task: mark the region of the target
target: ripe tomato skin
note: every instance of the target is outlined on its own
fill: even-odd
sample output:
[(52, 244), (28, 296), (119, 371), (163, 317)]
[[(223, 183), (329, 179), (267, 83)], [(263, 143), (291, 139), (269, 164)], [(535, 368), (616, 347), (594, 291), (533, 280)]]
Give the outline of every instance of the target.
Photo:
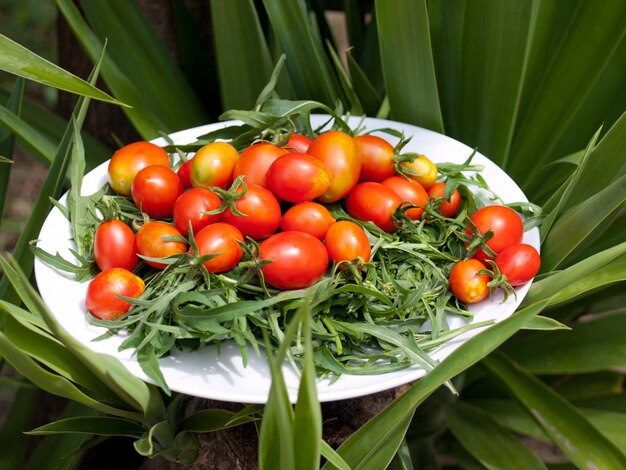
[[(281, 208), (276, 198), (271, 191), (261, 186), (254, 184), (248, 184), (246, 193), (242, 198), (235, 201), (235, 207), (241, 212), (247, 215), (243, 216), (235, 215), (229, 207), (223, 212), (223, 221), (234, 226), (241, 231), (244, 237), (248, 236), (256, 240), (261, 240), (271, 235), (279, 228), (281, 221)], [(242, 191), (241, 186), (238, 192)]]
[(132, 186), (131, 192), (135, 205), (150, 216), (156, 218), (171, 218), (173, 214), (174, 204), (183, 191), (183, 186), (177, 174), (169, 168), (161, 166), (150, 166), (141, 170), (136, 176)]
[(274, 261), (262, 268), (265, 282), (278, 289), (289, 290), (308, 287), (319, 280), (325, 272), (328, 266), (328, 256), (327, 251), (323, 243), (313, 236), (306, 233), (294, 231), (288, 231), (275, 234), (266, 239), (259, 245), (260, 251), (260, 259)]
[(369, 241), (365, 232), (359, 225), (353, 222), (344, 220), (336, 222), (328, 229), (325, 239), (325, 244), (330, 260), (336, 263), (343, 261), (350, 261), (359, 257), (368, 262), (370, 258), (371, 252)]
[(304, 202), (293, 206), (284, 213), (280, 227), (282, 231), (297, 231), (307, 233), (323, 241), (328, 229), (335, 221), (329, 210), (321, 204), (314, 202)]
[(424, 189), (428, 190), (433, 185), (434, 185), (438, 177), (438, 171), (433, 162), (424, 155), (419, 155), (411, 162), (403, 162), (402, 165), (417, 174), (415, 175), (407, 175), (422, 185)]
[(389, 188), (380, 183), (372, 182), (366, 182), (357, 184), (348, 195), (345, 204), (346, 210), (353, 218), (363, 221), (371, 221), (383, 230), (387, 232), (395, 232), (396, 228), (393, 223), (392, 215), (396, 209), (401, 203), (402, 199)]
[(266, 176), (268, 169), (277, 158), (289, 152), (288, 150), (268, 143), (258, 143), (245, 148), (235, 163), (234, 168), (233, 179), (244, 174), (246, 183), (253, 183), (264, 187), (268, 187)]
[(238, 158), (237, 150), (230, 144), (225, 142), (212, 142), (200, 148), (193, 158), (190, 168), (191, 182), (193, 187), (205, 187), (216, 186), (225, 189), (229, 187), (233, 181), (233, 172), (235, 163)]
[(151, 143), (142, 141), (126, 145), (116, 151), (113, 155), (108, 166), (108, 174), (109, 182), (114, 191), (119, 194), (125, 196), (130, 196), (132, 184), (137, 173), (142, 169), (148, 166), (155, 165), (170, 167), (170, 161), (168, 155), (165, 150)]
[[(520, 243), (523, 237), (524, 229), (523, 223), (520, 217), (514, 210), (502, 205), (490, 205), (482, 208), (476, 211), (470, 218), (482, 235), (489, 230), (493, 230), (494, 235), (491, 239), (487, 241), (487, 245), (497, 254), (509, 246)], [(474, 258), (484, 262), (489, 258), (481, 248), (474, 256)], [(465, 233), (472, 234), (471, 230), (468, 226)]]
[(288, 141), (284, 146), (284, 148), (297, 152), (302, 153), (307, 153), (308, 148), (313, 140), (304, 135), (296, 133), (292, 133)]
[[(458, 190), (456, 188), (450, 196), (450, 200), (444, 200), (439, 207), (439, 212), (445, 217), (453, 217), (457, 213), (461, 203), (461, 197)], [(435, 184), (428, 189), (428, 196), (435, 199), (445, 197), (445, 190), (446, 182), (441, 182)]]
[(183, 185), (184, 190), (192, 187), (191, 180), (190, 172), (191, 164), (191, 159), (186, 161), (178, 168), (177, 173)]
[(495, 262), (502, 274), (506, 275), (508, 283), (512, 286), (518, 286), (524, 284), (532, 279), (538, 273), (540, 266), (540, 256), (536, 249), (531, 245), (519, 243), (511, 246), (501, 251), (495, 259)]
[(423, 207), (408, 209), (405, 213), (411, 220), (419, 220), (422, 216), (424, 211), (423, 206), (425, 206), (428, 200), (428, 195), (424, 188), (419, 183), (414, 180), (406, 178), (402, 176), (393, 176), (386, 179), (381, 183), (390, 189), (403, 201), (407, 201), (414, 205)]
[[(173, 225), (159, 221), (150, 221), (141, 226), (136, 235), (138, 252), (140, 255), (157, 258), (163, 258), (171, 255), (185, 253), (187, 250), (187, 244), (183, 242), (173, 241), (166, 241), (162, 239), (166, 237), (183, 236)], [(149, 265), (158, 269), (163, 269), (168, 265), (161, 263), (147, 260), (143, 260)]]
[(361, 135), (354, 137), (354, 141), (357, 147), (361, 162), (361, 170), (359, 178), (359, 182), (373, 181), (377, 182), (381, 182), (395, 174), (394, 148), (385, 140), (377, 136), (371, 135)]
[(85, 301), (85, 305), (92, 315), (99, 319), (112, 320), (118, 318), (127, 313), (131, 306), (130, 303), (119, 298), (118, 295), (133, 298), (138, 298), (144, 291), (144, 281), (140, 278), (129, 271), (122, 268), (108, 268), (97, 275), (88, 285)]
[(135, 235), (131, 228), (122, 221), (116, 219), (101, 223), (96, 229), (93, 246), (95, 259), (98, 266), (101, 271), (114, 267), (121, 268), (132, 271), (138, 263), (137, 246)]
[(310, 201), (324, 194), (330, 186), (332, 181), (332, 175), (328, 168), (319, 160), (309, 154), (299, 153), (288, 153), (278, 158), (270, 167), (266, 175), (268, 186), (275, 195), (284, 200), (296, 203)]
[(235, 227), (226, 223), (215, 223), (204, 228), (194, 236), (200, 256), (211, 254), (219, 254), (203, 263), (208, 271), (214, 273), (219, 273), (228, 271), (238, 264), (243, 255), (243, 251), (237, 240), (243, 243), (244, 239), (242, 233)]
[(467, 304), (476, 303), (481, 301), (486, 298), (489, 293), (489, 286), (486, 284), (491, 280), (489, 276), (482, 274), (478, 274), (479, 270), (485, 269), (485, 265), (481, 262), (475, 259), (464, 259), (456, 263), (450, 271), (449, 280), (450, 288), (455, 296), (461, 301)]
[(330, 171), (332, 175), (332, 182), (328, 190), (321, 195), (318, 199), (325, 203), (329, 203), (337, 201), (346, 196), (358, 181), (361, 170), (361, 162), (357, 148), (352, 137), (345, 133), (340, 131), (329, 131), (320, 135), (311, 142), (307, 152), (322, 161)]
[(219, 208), (221, 204), (221, 200), (217, 195), (207, 188), (199, 187), (190, 189), (179, 196), (175, 203), (173, 213), (174, 223), (179, 232), (185, 236), (189, 235), (189, 223), (191, 222), (192, 229), (194, 234), (206, 226), (213, 223), (222, 221), (222, 214), (215, 214), (211, 215), (203, 213)]

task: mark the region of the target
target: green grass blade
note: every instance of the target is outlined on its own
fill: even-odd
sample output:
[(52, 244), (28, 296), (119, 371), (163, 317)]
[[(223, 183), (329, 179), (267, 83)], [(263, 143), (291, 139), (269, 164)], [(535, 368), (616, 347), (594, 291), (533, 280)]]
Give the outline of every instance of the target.
[[(24, 79), (18, 78), (15, 82), (13, 90), (8, 100), (6, 108), (0, 108), (0, 110), (6, 109), (6, 112), (19, 116), (21, 111), (24, 89)], [(11, 131), (3, 125), (0, 128), (0, 155), (10, 158), (13, 154), (15, 142), (15, 137)], [(0, 221), (2, 221), (11, 171), (10, 163), (5, 165), (0, 172)], [(0, 116), (0, 123), (2, 121)]]
[(428, 16), (425, 0), (410, 2), (395, 0), (376, 0), (376, 7), (381, 59), (386, 90), (391, 108), (391, 115), (394, 119), (424, 127), (440, 132), (444, 131), (431, 46)]
[[(0, 429), (0, 468), (7, 469), (15, 469), (22, 468), (28, 438), (24, 433), (30, 429), (36, 406), (39, 390), (28, 388), (21, 388), (17, 390)], [(0, 336), (0, 355), (4, 356), (1, 351), (2, 347), (2, 339)]]
[(541, 426), (546, 433), (551, 439), (574, 464), (581, 468), (588, 468), (591, 462), (595, 468), (626, 468), (626, 455), (604, 436), (572, 405), (531, 374), (512, 362), (504, 354), (495, 354), (484, 359), (483, 363), (490, 373), (502, 383), (513, 397), (517, 399)]

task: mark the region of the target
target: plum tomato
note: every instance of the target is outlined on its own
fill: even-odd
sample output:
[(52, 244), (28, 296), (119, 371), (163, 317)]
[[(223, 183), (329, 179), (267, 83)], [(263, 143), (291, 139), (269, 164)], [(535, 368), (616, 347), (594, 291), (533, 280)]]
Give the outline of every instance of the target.
[(93, 316), (100, 319), (111, 320), (118, 318), (128, 312), (131, 306), (129, 302), (117, 296), (122, 296), (132, 298), (137, 298), (143, 293), (145, 285), (142, 279), (126, 269), (120, 268), (108, 268), (100, 273), (92, 279), (87, 288), (85, 303), (86, 308), (90, 311)]
[(168, 155), (163, 148), (148, 142), (141, 141), (126, 145), (116, 151), (113, 155), (108, 166), (108, 177), (110, 185), (115, 192), (123, 196), (130, 196), (132, 184), (137, 173), (145, 167), (155, 165), (159, 165), (170, 168), (170, 161)]
[[(163, 239), (169, 237), (182, 237), (182, 235), (173, 225), (159, 221), (150, 221), (141, 226), (136, 235), (138, 254), (153, 258), (164, 258), (171, 255), (185, 253), (187, 250), (187, 243), (180, 241), (169, 241)], [(149, 265), (158, 269), (163, 269), (168, 265), (150, 260), (144, 260)]]
[(150, 166), (141, 170), (136, 176), (131, 189), (132, 197), (136, 206), (151, 217), (158, 218), (171, 218), (173, 214), (174, 204), (183, 191), (183, 186), (177, 174), (169, 168), (161, 166)]
[(190, 172), (191, 164), (191, 158), (182, 163), (180, 167), (178, 168), (177, 173), (183, 185), (184, 189), (192, 188)]
[(204, 228), (194, 236), (199, 251), (198, 256), (213, 255), (217, 255), (207, 260), (203, 263), (208, 271), (214, 273), (220, 273), (228, 271), (237, 265), (243, 256), (243, 251), (238, 242), (244, 242), (243, 234), (235, 227), (226, 223), (215, 223)]
[[(235, 201), (235, 206), (237, 210), (245, 215), (242, 216), (234, 214), (230, 207), (225, 210), (223, 214), (223, 221), (234, 226), (241, 231), (244, 237), (249, 237), (256, 240), (260, 240), (266, 238), (278, 230), (281, 222), (281, 208), (276, 198), (271, 191), (261, 186), (254, 184), (247, 184), (247, 190), (243, 197)], [(240, 192), (244, 189), (240, 186), (238, 192)]]
[(395, 158), (394, 148), (385, 140), (377, 136), (371, 135), (361, 135), (354, 137), (354, 142), (357, 147), (361, 163), (361, 170), (359, 182), (373, 181), (377, 182), (381, 182), (395, 174)]
[(117, 267), (132, 271), (138, 263), (136, 236), (130, 227), (120, 220), (115, 219), (103, 222), (96, 228), (93, 247), (94, 253), (94, 257), (98, 266), (101, 271), (111, 268)]
[(328, 266), (328, 256), (327, 251), (323, 243), (313, 236), (303, 232), (291, 231), (284, 231), (271, 236), (259, 244), (261, 260), (268, 260), (273, 261), (261, 268), (266, 283), (278, 289), (287, 290), (305, 288), (317, 282), (325, 273)]
[[(524, 230), (523, 222), (519, 215), (512, 209), (506, 206), (500, 205), (490, 205), (477, 210), (470, 218), (477, 228), (480, 234), (483, 234), (490, 230), (494, 231), (494, 236), (485, 243), (497, 254), (509, 246), (520, 243), (522, 241)], [(481, 248), (473, 257), (483, 262), (490, 258)], [(467, 227), (466, 234), (472, 234), (471, 228)]]
[(323, 133), (312, 141), (308, 149), (307, 153), (317, 158), (329, 169), (332, 176), (332, 181), (330, 187), (318, 199), (325, 203), (329, 203), (337, 201), (346, 196), (358, 181), (361, 170), (361, 162), (358, 150), (353, 138), (349, 135), (343, 132), (334, 130)]
[(436, 181), (438, 177), (438, 170), (434, 163), (424, 155), (417, 155), (415, 159), (412, 161), (403, 162), (402, 165), (410, 171), (405, 174), (422, 185), (424, 189), (428, 190)]
[(538, 273), (540, 266), (540, 256), (536, 249), (531, 245), (520, 243), (508, 247), (501, 251), (494, 260), (501, 274), (506, 275), (508, 283), (512, 286), (518, 286), (524, 284), (532, 279)]
[[(459, 191), (455, 188), (451, 195), (449, 200), (444, 199), (438, 209), (441, 214), (445, 217), (454, 217), (458, 211), (461, 204), (461, 197)], [(428, 191), (428, 196), (434, 199), (441, 198), (445, 198), (445, 192), (446, 182), (439, 182), (430, 187)]]
[(362, 258), (364, 262), (368, 262), (370, 258), (371, 252), (369, 241), (365, 232), (357, 223), (344, 220), (333, 223), (328, 230), (325, 239), (325, 244), (330, 260), (336, 263), (343, 261), (350, 261), (356, 258)]
[(314, 236), (319, 239), (323, 240), (328, 229), (335, 221), (329, 210), (324, 206), (315, 202), (304, 202), (293, 206), (286, 211), (282, 218), (281, 227), (281, 231), (298, 231), (307, 233)]
[(478, 271), (486, 269), (485, 265), (481, 262), (475, 259), (465, 259), (457, 262), (450, 271), (449, 280), (450, 288), (455, 296), (461, 301), (467, 304), (476, 303), (481, 301), (487, 297), (490, 289), (488, 284), (492, 278), (484, 274), (479, 274)]
[(428, 199), (428, 195), (424, 188), (419, 183), (414, 180), (405, 178), (404, 176), (393, 176), (386, 179), (381, 183), (390, 189), (403, 201), (409, 202), (411, 205), (420, 206), (406, 210), (405, 214), (412, 220), (419, 220), (422, 216), (424, 211), (424, 207), (427, 203)]
[(200, 187), (190, 189), (179, 196), (175, 203), (173, 213), (174, 223), (179, 232), (185, 236), (189, 235), (189, 226), (190, 222), (194, 234), (206, 226), (210, 224), (222, 221), (222, 214), (207, 214), (204, 212), (216, 210), (221, 206), (221, 199), (213, 192), (207, 188)]
[(324, 194), (330, 186), (332, 181), (332, 175), (328, 168), (318, 159), (308, 154), (300, 153), (288, 153), (279, 157), (270, 167), (266, 175), (269, 188), (275, 195), (284, 200), (295, 203), (310, 201)]
[(240, 176), (245, 176), (246, 183), (253, 183), (264, 187), (268, 187), (266, 176), (268, 169), (277, 158), (289, 152), (288, 150), (268, 143), (258, 143), (247, 147), (241, 154), (235, 163), (234, 168), (233, 178)]
[(396, 228), (393, 223), (392, 216), (397, 207), (401, 204), (402, 200), (397, 194), (387, 187), (380, 183), (374, 182), (358, 183), (350, 192), (346, 198), (345, 207), (347, 212), (356, 219), (363, 221), (371, 221), (383, 230), (387, 232), (394, 232)]
[(304, 135), (296, 133), (292, 133), (287, 143), (283, 147), (290, 150), (301, 153), (307, 153), (308, 148), (312, 141), (313, 140)]
[(224, 142), (212, 142), (200, 148), (191, 161), (190, 172), (192, 187), (206, 187), (215, 186), (225, 189), (229, 187), (233, 181), (233, 172), (235, 163), (238, 158), (237, 150), (231, 144)]

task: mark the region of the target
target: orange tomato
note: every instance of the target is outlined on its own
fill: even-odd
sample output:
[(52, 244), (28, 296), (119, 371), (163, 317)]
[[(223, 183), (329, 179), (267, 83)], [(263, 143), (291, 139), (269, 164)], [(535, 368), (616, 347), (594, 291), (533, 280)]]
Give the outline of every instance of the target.
[(137, 173), (145, 167), (155, 165), (170, 167), (170, 161), (167, 153), (160, 147), (149, 142), (141, 141), (125, 145), (114, 153), (108, 165), (108, 175), (110, 185), (114, 191), (123, 196), (130, 196), (132, 184)]

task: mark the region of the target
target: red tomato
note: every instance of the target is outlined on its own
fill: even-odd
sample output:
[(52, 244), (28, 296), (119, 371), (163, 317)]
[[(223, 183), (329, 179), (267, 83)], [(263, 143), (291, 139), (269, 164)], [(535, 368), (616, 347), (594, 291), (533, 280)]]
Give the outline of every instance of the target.
[(131, 190), (134, 203), (141, 210), (150, 216), (156, 218), (171, 218), (173, 214), (174, 204), (183, 191), (183, 186), (177, 174), (170, 169), (162, 166), (150, 166), (141, 170), (136, 176)]
[[(247, 184), (247, 191), (243, 197), (235, 201), (235, 208), (246, 216), (235, 215), (229, 207), (223, 212), (223, 220), (240, 230), (244, 237), (247, 236), (257, 240), (264, 239), (278, 230), (281, 222), (281, 209), (279, 204), (272, 192), (261, 186), (254, 184)], [(240, 186), (238, 192), (243, 191)]]
[(260, 259), (273, 261), (262, 268), (265, 281), (270, 285), (281, 290), (297, 289), (307, 287), (318, 281), (324, 274), (328, 266), (328, 256), (327, 251), (323, 243), (313, 236), (306, 233), (293, 231), (286, 231), (271, 236), (260, 244)]
[[(439, 207), (439, 212), (445, 217), (453, 217), (457, 213), (461, 203), (461, 197), (458, 190), (454, 189), (449, 200), (444, 200)], [(428, 196), (435, 199), (440, 198), (445, 198), (445, 190), (446, 182), (441, 182), (435, 184), (428, 189)]]
[(231, 269), (238, 264), (243, 255), (243, 251), (237, 240), (243, 243), (244, 239), (242, 233), (235, 227), (226, 223), (215, 223), (204, 228), (194, 236), (199, 252), (199, 256), (212, 255), (218, 255), (209, 259), (203, 263), (208, 271), (214, 273), (219, 273), (227, 271)]
[[(523, 237), (524, 229), (523, 223), (519, 215), (512, 209), (506, 206), (498, 205), (490, 205), (482, 208), (476, 211), (470, 218), (482, 235), (491, 229), (495, 235), (487, 241), (487, 245), (497, 254), (509, 246), (520, 243)], [(489, 258), (481, 248), (474, 256), (474, 258), (484, 262)], [(468, 226), (466, 233), (471, 234), (471, 230)]]
[(495, 259), (495, 262), (502, 274), (506, 275), (508, 283), (512, 286), (518, 286), (524, 284), (532, 279), (538, 273), (540, 266), (540, 256), (536, 249), (530, 245), (521, 243), (510, 246), (501, 251)]
[(357, 184), (354, 188), (347, 196), (345, 206), (348, 213), (356, 219), (363, 221), (371, 221), (383, 230), (387, 232), (394, 232), (397, 228), (393, 225), (392, 215), (402, 201), (399, 196), (387, 187), (380, 183), (371, 182)]
[(244, 174), (246, 183), (250, 183), (257, 184), (264, 187), (268, 187), (266, 176), (268, 169), (277, 158), (287, 153), (287, 150), (268, 143), (259, 143), (246, 148), (241, 154), (235, 163), (233, 177), (235, 178)]
[(314, 202), (304, 202), (293, 206), (285, 212), (282, 219), (281, 226), (281, 231), (295, 231), (304, 232), (314, 236), (319, 239), (323, 240), (328, 229), (335, 221), (329, 210), (321, 204)]
[(358, 224), (350, 221), (339, 221), (331, 225), (327, 232), (325, 239), (325, 244), (329, 257), (333, 262), (338, 263), (342, 261), (350, 261), (360, 257), (366, 262), (370, 260), (371, 250), (369, 241), (365, 232)]
[[(164, 258), (171, 255), (185, 253), (187, 250), (187, 244), (183, 242), (162, 240), (163, 238), (181, 236), (183, 235), (172, 225), (164, 222), (156, 221), (152, 221), (144, 224), (138, 231), (136, 236), (138, 251), (140, 255), (156, 258)], [(158, 269), (163, 269), (168, 265), (154, 261), (144, 260), (147, 264)]]
[(186, 161), (178, 168), (177, 173), (183, 185), (184, 189), (192, 188), (190, 172), (191, 164), (191, 159)]
[(122, 268), (109, 268), (100, 273), (89, 283), (86, 294), (85, 305), (92, 315), (100, 319), (111, 320), (118, 318), (127, 313), (131, 306), (130, 302), (120, 299), (118, 295), (131, 298), (137, 298), (144, 292), (144, 281), (140, 278), (129, 271)]
[(332, 182), (328, 190), (319, 197), (319, 200), (325, 203), (329, 203), (337, 201), (346, 196), (358, 181), (361, 169), (361, 162), (357, 148), (352, 137), (345, 133), (340, 131), (330, 131), (322, 134), (312, 141), (307, 152), (322, 161), (330, 171), (332, 175)]
[(438, 171), (436, 166), (424, 155), (419, 155), (412, 161), (402, 163), (402, 165), (414, 174), (406, 174), (410, 177), (422, 185), (424, 189), (428, 190), (436, 181), (438, 177)]
[(270, 167), (266, 176), (269, 187), (276, 196), (287, 201), (296, 203), (309, 201), (323, 195), (331, 185), (332, 176), (328, 168), (319, 160), (310, 155), (302, 153), (288, 153), (278, 158)]
[(468, 304), (479, 302), (486, 298), (489, 293), (489, 288), (488, 284), (490, 277), (484, 274), (478, 274), (478, 270), (487, 269), (483, 263), (475, 259), (465, 259), (456, 263), (450, 272), (449, 279), (450, 288), (455, 296), (461, 301)]
[(418, 220), (421, 218), (424, 211), (423, 207), (425, 206), (428, 200), (428, 194), (421, 185), (412, 179), (408, 179), (402, 176), (393, 176), (383, 181), (382, 184), (390, 189), (403, 201), (407, 201), (413, 205), (422, 207), (408, 209), (405, 213), (411, 220)]
[(290, 136), (289, 141), (282, 147), (301, 153), (307, 153), (308, 148), (312, 141), (313, 140), (308, 137), (301, 134), (293, 133)]
[(361, 162), (361, 170), (359, 182), (373, 181), (377, 182), (381, 182), (395, 174), (395, 158), (394, 148), (385, 140), (379, 137), (371, 135), (362, 135), (353, 138), (357, 147)]
[(238, 158), (237, 150), (231, 144), (224, 142), (212, 142), (202, 147), (194, 156), (190, 168), (192, 187), (205, 187), (216, 186), (225, 189), (229, 187), (233, 181), (233, 172), (235, 163)]
[(210, 215), (204, 212), (215, 210), (221, 206), (221, 200), (217, 195), (207, 188), (198, 187), (189, 190), (180, 195), (176, 201), (173, 212), (174, 223), (177, 229), (186, 237), (189, 233), (189, 222), (191, 224), (194, 235), (207, 225), (222, 221), (222, 213)]
[(127, 145), (121, 148), (114, 153), (108, 165), (108, 170), (109, 182), (114, 191), (123, 196), (130, 196), (132, 184), (137, 173), (147, 166), (158, 165), (170, 168), (170, 161), (167, 153), (160, 147), (148, 142), (136, 142)]
[(138, 263), (137, 246), (135, 235), (131, 228), (123, 222), (119, 220), (112, 220), (101, 223), (96, 230), (93, 245), (95, 259), (98, 266), (101, 271), (111, 268), (117, 267), (132, 271)]

